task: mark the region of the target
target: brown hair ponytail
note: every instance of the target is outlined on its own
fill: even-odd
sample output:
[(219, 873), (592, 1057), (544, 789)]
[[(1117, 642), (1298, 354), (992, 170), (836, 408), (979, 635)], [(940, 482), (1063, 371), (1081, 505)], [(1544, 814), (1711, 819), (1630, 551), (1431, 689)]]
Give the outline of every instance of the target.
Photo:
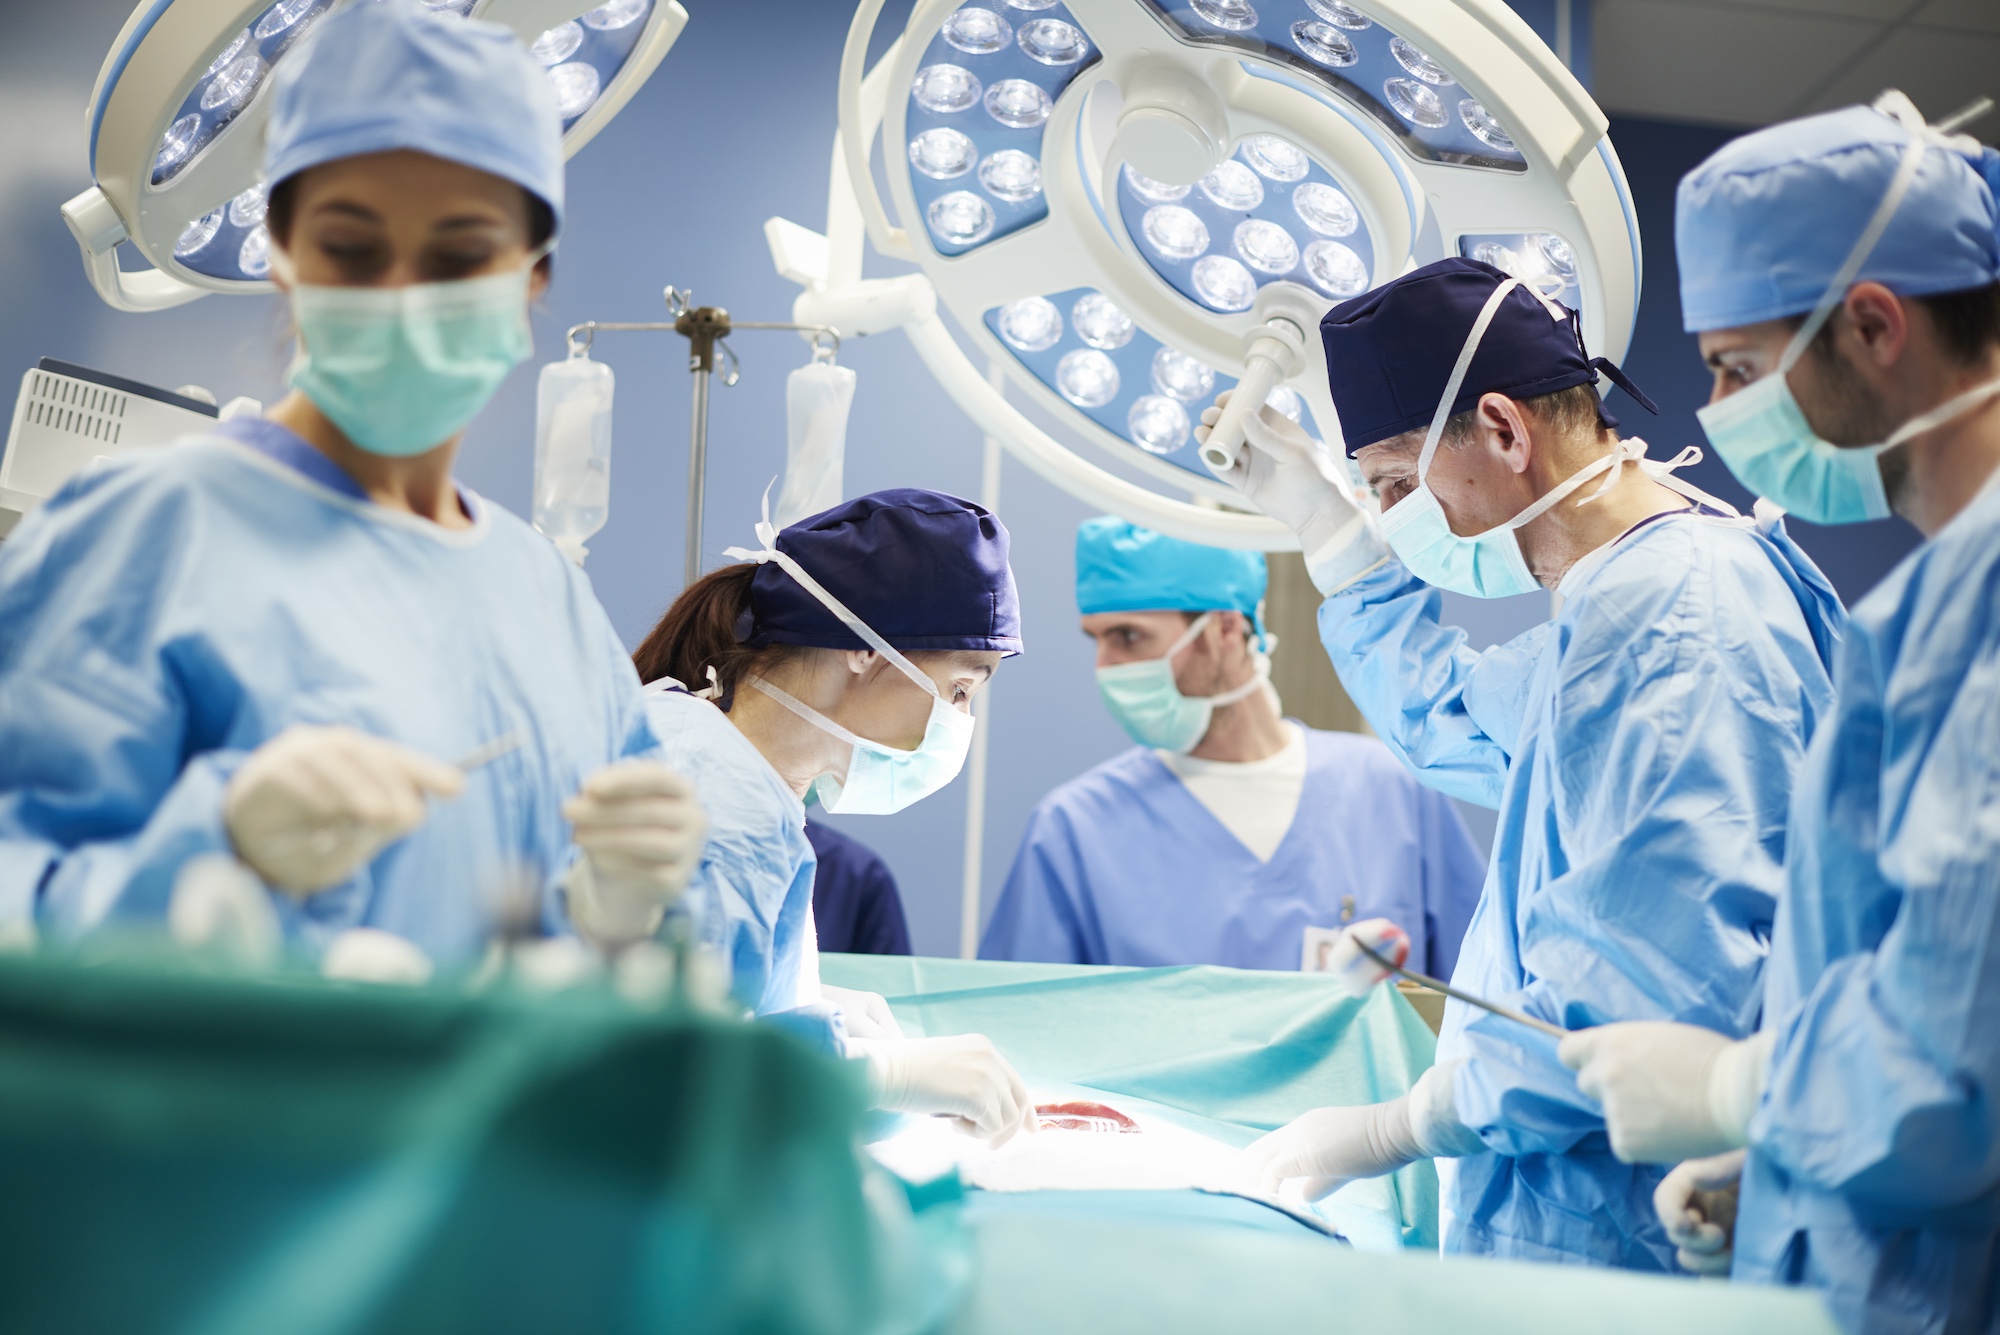
[(790, 646), (748, 647), (739, 640), (739, 627), (749, 609), (751, 586), (758, 566), (747, 562), (722, 567), (696, 580), (679, 595), (632, 656), (642, 683), (671, 677), (696, 692), (708, 686), (707, 669), (713, 666), (719, 691), (716, 703), (726, 711), (731, 705), (736, 687), (753, 664), (795, 652)]

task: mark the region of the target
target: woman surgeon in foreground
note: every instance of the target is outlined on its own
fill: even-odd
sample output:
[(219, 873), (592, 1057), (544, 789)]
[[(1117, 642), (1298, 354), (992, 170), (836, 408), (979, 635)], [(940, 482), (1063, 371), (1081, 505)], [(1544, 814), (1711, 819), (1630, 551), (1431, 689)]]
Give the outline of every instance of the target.
[[(541, 929), (615, 943), (649, 933), (686, 882), (703, 825), (688, 782), (660, 764), (630, 663), (583, 576), (525, 524), (452, 479), (463, 430), (530, 349), (528, 303), (543, 289), (564, 203), (560, 122), (548, 79), (508, 30), (388, 0), (335, 11), (275, 70), (265, 156), (273, 277), (288, 296), (300, 340), (286, 395), (262, 420), (229, 420), (201, 438), (119, 461), (72, 482), (0, 547), (0, 921), (73, 936), (112, 920), (163, 917), (181, 868), (200, 853), (234, 854), (266, 884), (290, 945), (311, 956), (354, 927), (391, 932), (446, 967), (476, 958), (491, 930), (495, 893), (525, 880), (540, 894)], [(476, 771), (453, 763), (482, 750), (508, 752)]]

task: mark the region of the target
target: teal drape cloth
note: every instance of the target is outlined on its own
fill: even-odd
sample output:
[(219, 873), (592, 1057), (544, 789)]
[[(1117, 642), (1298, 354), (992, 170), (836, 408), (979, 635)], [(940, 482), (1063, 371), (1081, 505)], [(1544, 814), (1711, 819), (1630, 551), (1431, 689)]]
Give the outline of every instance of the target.
[(0, 1328), (10, 1332), (187, 1332), (191, 1335), (346, 1335), (350, 1332), (652, 1331), (893, 1332), (925, 1330), (955, 1301), (968, 1267), (952, 1206), (914, 1217), (903, 1191), (854, 1149), (863, 1098), (849, 1071), (768, 1027), (634, 1008), (605, 993), (496, 995), (207, 976), (170, 968), (0, 959)]
[[(989, 1036), (1032, 1086), (1069, 1083), (1140, 1101), (1213, 1139), (1241, 1146), (1312, 1107), (1379, 1102), (1404, 1094), (1432, 1061), (1435, 1037), (1393, 988), (1377, 988), (1364, 1000), (1349, 999), (1327, 976), (1201, 966), (1152, 969), (828, 954), (820, 962), (824, 982), (884, 994), (907, 1032), (936, 1035), (978, 1031)], [(1437, 1180), (1428, 1160), (1378, 1181), (1356, 1184), (1322, 1206), (1321, 1212), (1359, 1247), (1372, 1250), (1437, 1246)]]

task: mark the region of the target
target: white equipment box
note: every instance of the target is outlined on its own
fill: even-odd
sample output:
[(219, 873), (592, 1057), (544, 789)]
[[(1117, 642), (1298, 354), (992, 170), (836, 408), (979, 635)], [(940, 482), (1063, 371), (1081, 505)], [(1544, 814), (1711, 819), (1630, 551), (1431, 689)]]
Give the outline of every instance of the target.
[(199, 399), (54, 359), (44, 358), (23, 377), (0, 467), (0, 538), (74, 475), (102, 460), (137, 450), (162, 446), (182, 437), (212, 429), (220, 415), (217, 406)]

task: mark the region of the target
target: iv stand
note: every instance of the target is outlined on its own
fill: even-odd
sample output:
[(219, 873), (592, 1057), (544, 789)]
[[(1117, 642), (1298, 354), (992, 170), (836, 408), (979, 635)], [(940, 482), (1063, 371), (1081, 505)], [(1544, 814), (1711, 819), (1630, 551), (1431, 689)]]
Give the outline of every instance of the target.
[(690, 340), (689, 369), (693, 376), (688, 486), (688, 514), (684, 586), (694, 582), (701, 570), (710, 378), (716, 368), (716, 353), (719, 347), (724, 359), (723, 386), (732, 386), (738, 381), (740, 363), (726, 339), (736, 330), (803, 332), (812, 334), (815, 356), (831, 360), (837, 355), (841, 340), (837, 330), (827, 326), (790, 323), (733, 321), (725, 309), (713, 306), (693, 306), (691, 290), (668, 285), (663, 291), (670, 322), (583, 322), (566, 331), (571, 352), (589, 352), (596, 332), (669, 331), (677, 333)]

